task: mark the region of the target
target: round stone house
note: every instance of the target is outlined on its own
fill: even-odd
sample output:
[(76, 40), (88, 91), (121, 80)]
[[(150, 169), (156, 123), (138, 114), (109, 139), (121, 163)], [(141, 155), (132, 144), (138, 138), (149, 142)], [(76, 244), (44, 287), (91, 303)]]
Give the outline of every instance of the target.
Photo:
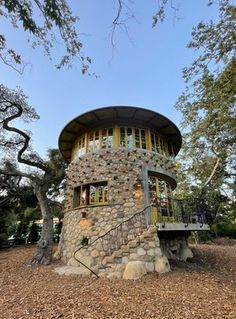
[[(97, 273), (112, 273), (121, 276), (127, 263), (134, 261), (139, 261), (145, 264), (147, 271), (155, 271), (155, 260), (164, 256), (171, 257), (170, 255), (186, 258), (186, 231), (192, 231), (191, 223), (182, 227), (183, 221), (175, 220), (172, 192), (176, 187), (174, 159), (181, 147), (182, 138), (179, 130), (174, 123), (164, 116), (151, 110), (130, 106), (110, 106), (89, 111), (79, 116), (68, 123), (62, 131), (59, 140), (59, 147), (62, 154), (70, 163), (67, 172), (67, 177), (65, 197), (65, 211), (62, 234), (58, 250), (58, 254), (62, 260), (70, 265), (76, 265), (81, 267), (85, 266)], [(165, 236), (160, 235), (165, 229)]]

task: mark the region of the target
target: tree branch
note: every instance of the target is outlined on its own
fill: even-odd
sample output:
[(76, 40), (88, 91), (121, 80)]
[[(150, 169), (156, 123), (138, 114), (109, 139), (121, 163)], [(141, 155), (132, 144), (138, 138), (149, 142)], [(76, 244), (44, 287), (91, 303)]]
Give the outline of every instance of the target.
[(0, 54), (0, 58), (4, 64), (8, 66), (21, 75), (22, 75), (24, 71), (24, 67), (20, 69), (16, 68), (13, 64), (8, 61), (1, 55)]
[(33, 180), (33, 178), (31, 174), (28, 174), (23, 172), (19, 170), (15, 170), (11, 172), (9, 171), (7, 171), (0, 169), (0, 174), (6, 176), (22, 177), (29, 178), (27, 179)]
[(49, 171), (47, 167), (41, 163), (30, 160), (23, 157), (24, 152), (26, 151), (29, 146), (30, 136), (23, 131), (17, 128), (9, 126), (8, 123), (17, 118), (21, 117), (21, 116), (23, 112), (23, 108), (20, 104), (14, 103), (10, 101), (5, 101), (9, 104), (2, 109), (0, 109), (0, 112), (5, 112), (9, 109), (12, 108), (16, 108), (17, 110), (15, 114), (11, 115), (2, 121), (3, 128), (9, 132), (13, 132), (18, 134), (24, 138), (24, 141), (22, 141), (24, 144), (18, 152), (17, 157), (18, 162), (24, 164), (43, 170), (45, 172), (49, 173)]
[(217, 169), (220, 164), (220, 160), (221, 161), (219, 157), (218, 157), (211, 173), (207, 180), (204, 184), (201, 190), (199, 198), (200, 197), (203, 195), (203, 192), (206, 187), (211, 181), (215, 174)]

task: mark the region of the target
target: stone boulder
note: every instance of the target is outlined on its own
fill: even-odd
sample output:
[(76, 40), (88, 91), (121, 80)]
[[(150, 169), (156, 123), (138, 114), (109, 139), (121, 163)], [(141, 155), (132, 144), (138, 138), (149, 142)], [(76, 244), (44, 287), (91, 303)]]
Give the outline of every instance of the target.
[(170, 267), (169, 262), (166, 256), (162, 255), (164, 256), (157, 256), (155, 259), (154, 265), (155, 269), (155, 271), (159, 273), (160, 274), (166, 273), (170, 271)]
[(71, 257), (68, 262), (67, 265), (70, 266), (75, 267), (79, 267), (81, 264), (76, 260), (72, 257)]
[(145, 263), (141, 261), (131, 261), (127, 263), (123, 276), (123, 279), (136, 279), (140, 278), (144, 275), (147, 274), (147, 269), (146, 271)]
[(186, 245), (181, 249), (180, 255), (180, 259), (184, 261), (186, 261), (188, 259), (193, 258), (193, 253), (191, 249)]
[(81, 267), (65, 266), (60, 266), (62, 267), (57, 267), (53, 270), (60, 275), (76, 275), (87, 276), (92, 274), (84, 267)]

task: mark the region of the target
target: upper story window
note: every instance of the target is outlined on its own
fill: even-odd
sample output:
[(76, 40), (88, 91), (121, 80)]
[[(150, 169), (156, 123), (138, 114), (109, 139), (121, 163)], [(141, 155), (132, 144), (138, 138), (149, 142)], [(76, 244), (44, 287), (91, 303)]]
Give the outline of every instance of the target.
[(151, 147), (152, 151), (159, 153), (163, 154), (162, 153), (162, 150), (161, 143), (159, 135), (155, 134), (152, 131), (151, 134)]
[(121, 127), (120, 130), (120, 145), (121, 147), (125, 147), (130, 149), (133, 148), (148, 149), (147, 144), (148, 144), (148, 140), (147, 136), (146, 131), (145, 129), (134, 128), (126, 127)]
[(102, 148), (111, 148), (113, 145), (113, 128), (104, 128), (106, 129), (98, 130), (94, 131), (89, 133), (89, 140), (88, 147), (88, 151), (94, 151), (98, 150)]
[(175, 158), (173, 145), (170, 143), (168, 143), (168, 152), (169, 158), (174, 159)]
[(174, 154), (173, 145), (165, 140), (163, 136), (158, 133), (147, 128), (148, 129), (133, 127), (120, 127), (116, 126), (113, 128), (107, 128), (99, 129), (85, 133), (82, 137), (78, 138), (74, 145), (72, 159), (83, 155), (87, 152), (97, 151), (101, 149), (118, 148), (120, 147), (130, 149), (137, 149), (150, 150), (154, 152), (158, 153), (170, 158), (174, 158)]
[(93, 205), (106, 204), (107, 202), (107, 195), (108, 189), (107, 182), (98, 182), (100, 183), (95, 183), (78, 186), (79, 187), (74, 188), (73, 207), (85, 206), (89, 205)]
[(86, 143), (85, 135), (84, 135), (80, 137), (77, 141), (74, 148), (74, 157), (79, 157), (85, 154), (86, 152), (86, 148), (85, 141)]

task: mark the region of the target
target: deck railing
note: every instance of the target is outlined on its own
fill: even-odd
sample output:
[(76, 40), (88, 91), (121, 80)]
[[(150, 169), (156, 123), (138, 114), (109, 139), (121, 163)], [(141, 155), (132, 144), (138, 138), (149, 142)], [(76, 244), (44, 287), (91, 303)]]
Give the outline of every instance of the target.
[(152, 214), (152, 207), (156, 208), (157, 216), (157, 222), (160, 223), (173, 222), (171, 223), (181, 222), (186, 224), (195, 223), (200, 223), (203, 225), (206, 221), (206, 206), (203, 200), (199, 199), (185, 199), (183, 200), (171, 198), (170, 197), (166, 198), (162, 197), (163, 198), (156, 198), (152, 205), (146, 207), (141, 211), (133, 215), (105, 233), (105, 234), (96, 238), (93, 242), (89, 242), (85, 245), (81, 245), (74, 253), (74, 257), (78, 262), (89, 270), (98, 277), (96, 273), (76, 257), (77, 252), (83, 249), (87, 249), (92, 246), (95, 246), (99, 241), (102, 246), (105, 256), (109, 256), (123, 245), (127, 244), (131, 240), (135, 239), (139, 235), (147, 228), (148, 215), (151, 209)]
[(179, 199), (170, 197), (159, 197), (154, 200), (152, 207), (154, 207), (157, 215), (156, 219), (158, 223), (168, 222), (173, 223), (184, 223), (188, 224), (193, 223), (197, 223), (206, 224), (207, 222), (206, 218), (207, 214), (207, 208), (204, 200), (196, 198)]

